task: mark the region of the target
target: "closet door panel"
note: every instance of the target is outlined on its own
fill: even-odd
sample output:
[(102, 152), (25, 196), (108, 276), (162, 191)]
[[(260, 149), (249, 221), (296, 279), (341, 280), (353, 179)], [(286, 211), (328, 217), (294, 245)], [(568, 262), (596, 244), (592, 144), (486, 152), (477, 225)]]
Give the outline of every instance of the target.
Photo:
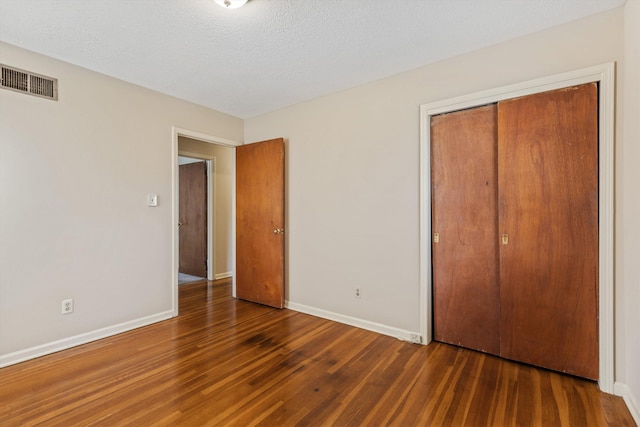
[(500, 102), (498, 108), (499, 217), (501, 235), (508, 235), (500, 246), (501, 320), (501, 356), (508, 358), (592, 379), (598, 379), (597, 297), (598, 293), (598, 117), (596, 84), (588, 84)]
[(434, 314), (434, 336), (436, 340), (499, 355), (500, 343), (499, 291), (497, 263), (497, 150), (496, 105), (491, 105), (432, 117), (431, 125), (432, 232), (438, 237), (432, 240), (432, 251)]

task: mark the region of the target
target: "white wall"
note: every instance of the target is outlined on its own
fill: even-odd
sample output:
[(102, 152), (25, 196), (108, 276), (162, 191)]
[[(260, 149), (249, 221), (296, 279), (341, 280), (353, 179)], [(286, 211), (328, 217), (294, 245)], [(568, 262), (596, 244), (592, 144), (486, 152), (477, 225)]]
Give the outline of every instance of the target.
[[(624, 56), (624, 8), (614, 10), (453, 58), (409, 72), (244, 121), (246, 141), (283, 137), (287, 139), (288, 233), (288, 299), (295, 306), (299, 305), (408, 331), (419, 332), (419, 266), (418, 262), (419, 220), (419, 105), (426, 103), (613, 61), (621, 61)], [(640, 239), (622, 239), (623, 231), (618, 224), (616, 240), (616, 324), (618, 329), (616, 353), (617, 380), (624, 382), (634, 376), (635, 380), (629, 382), (636, 396), (640, 396), (640, 383), (637, 374), (640, 352), (637, 335), (638, 316), (632, 308), (640, 305), (637, 288), (640, 275), (637, 259)], [(630, 166), (640, 161), (640, 152), (636, 141), (618, 137), (616, 160), (630, 167), (617, 169), (616, 210), (624, 210), (625, 228), (637, 231), (640, 225), (638, 210), (640, 170)], [(363, 288), (362, 299), (352, 297), (355, 286)], [(622, 94), (626, 83), (618, 75), (618, 94)], [(619, 136), (623, 123), (619, 113), (617, 127)], [(637, 0), (629, 0), (627, 8), (637, 7)], [(634, 19), (632, 32), (637, 35), (638, 22)], [(618, 113), (624, 108), (618, 99)], [(636, 110), (633, 122), (638, 123)]]
[[(172, 126), (239, 141), (243, 140), (242, 120), (148, 90), (3, 43), (0, 47), (0, 63), (59, 78), (59, 101), (55, 102), (0, 89), (0, 365), (46, 350), (76, 342), (73, 338), (119, 324), (133, 325), (141, 319), (154, 320), (172, 313), (172, 265), (171, 240), (174, 227), (171, 216), (172, 168)], [(75, 299), (75, 313), (61, 316), (61, 299)], [(147, 193), (159, 194), (159, 207), (146, 207)]]
[[(234, 150), (230, 147), (199, 141), (187, 137), (179, 136), (179, 152), (198, 154), (207, 159), (215, 159), (215, 184), (214, 195), (215, 199), (214, 242), (215, 270), (213, 274), (217, 277), (230, 276), (233, 268), (233, 253), (232, 217), (233, 185), (234, 181), (233, 168)], [(210, 200), (212, 207), (214, 201)]]

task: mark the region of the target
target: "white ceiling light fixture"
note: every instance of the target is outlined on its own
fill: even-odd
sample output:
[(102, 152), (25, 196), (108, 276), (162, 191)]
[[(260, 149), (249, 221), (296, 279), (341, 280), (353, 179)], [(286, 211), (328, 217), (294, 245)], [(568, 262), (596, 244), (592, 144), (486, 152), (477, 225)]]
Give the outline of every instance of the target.
[(248, 0), (214, 0), (217, 4), (225, 8), (230, 9), (234, 9), (242, 7), (247, 1)]

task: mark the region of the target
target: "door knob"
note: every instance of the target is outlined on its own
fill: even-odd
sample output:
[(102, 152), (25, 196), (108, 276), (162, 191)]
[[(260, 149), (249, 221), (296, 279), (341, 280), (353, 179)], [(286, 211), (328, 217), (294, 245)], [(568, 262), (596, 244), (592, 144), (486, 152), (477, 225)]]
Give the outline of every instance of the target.
[(277, 228), (273, 230), (273, 233), (276, 234), (280, 234), (284, 233), (285, 230), (283, 229)]
[(178, 225), (178, 227), (180, 227), (184, 224), (183, 223), (179, 222)]

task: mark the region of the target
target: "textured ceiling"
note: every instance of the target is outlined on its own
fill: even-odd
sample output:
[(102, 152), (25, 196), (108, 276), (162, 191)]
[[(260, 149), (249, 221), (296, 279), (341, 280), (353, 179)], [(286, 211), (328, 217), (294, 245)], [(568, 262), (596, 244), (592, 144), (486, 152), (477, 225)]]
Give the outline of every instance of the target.
[(425, 65), (446, 58), (620, 6), (625, 0), (251, 0), (241, 9), (225, 10), (210, 0), (0, 0), (0, 40), (239, 117), (246, 118)]

